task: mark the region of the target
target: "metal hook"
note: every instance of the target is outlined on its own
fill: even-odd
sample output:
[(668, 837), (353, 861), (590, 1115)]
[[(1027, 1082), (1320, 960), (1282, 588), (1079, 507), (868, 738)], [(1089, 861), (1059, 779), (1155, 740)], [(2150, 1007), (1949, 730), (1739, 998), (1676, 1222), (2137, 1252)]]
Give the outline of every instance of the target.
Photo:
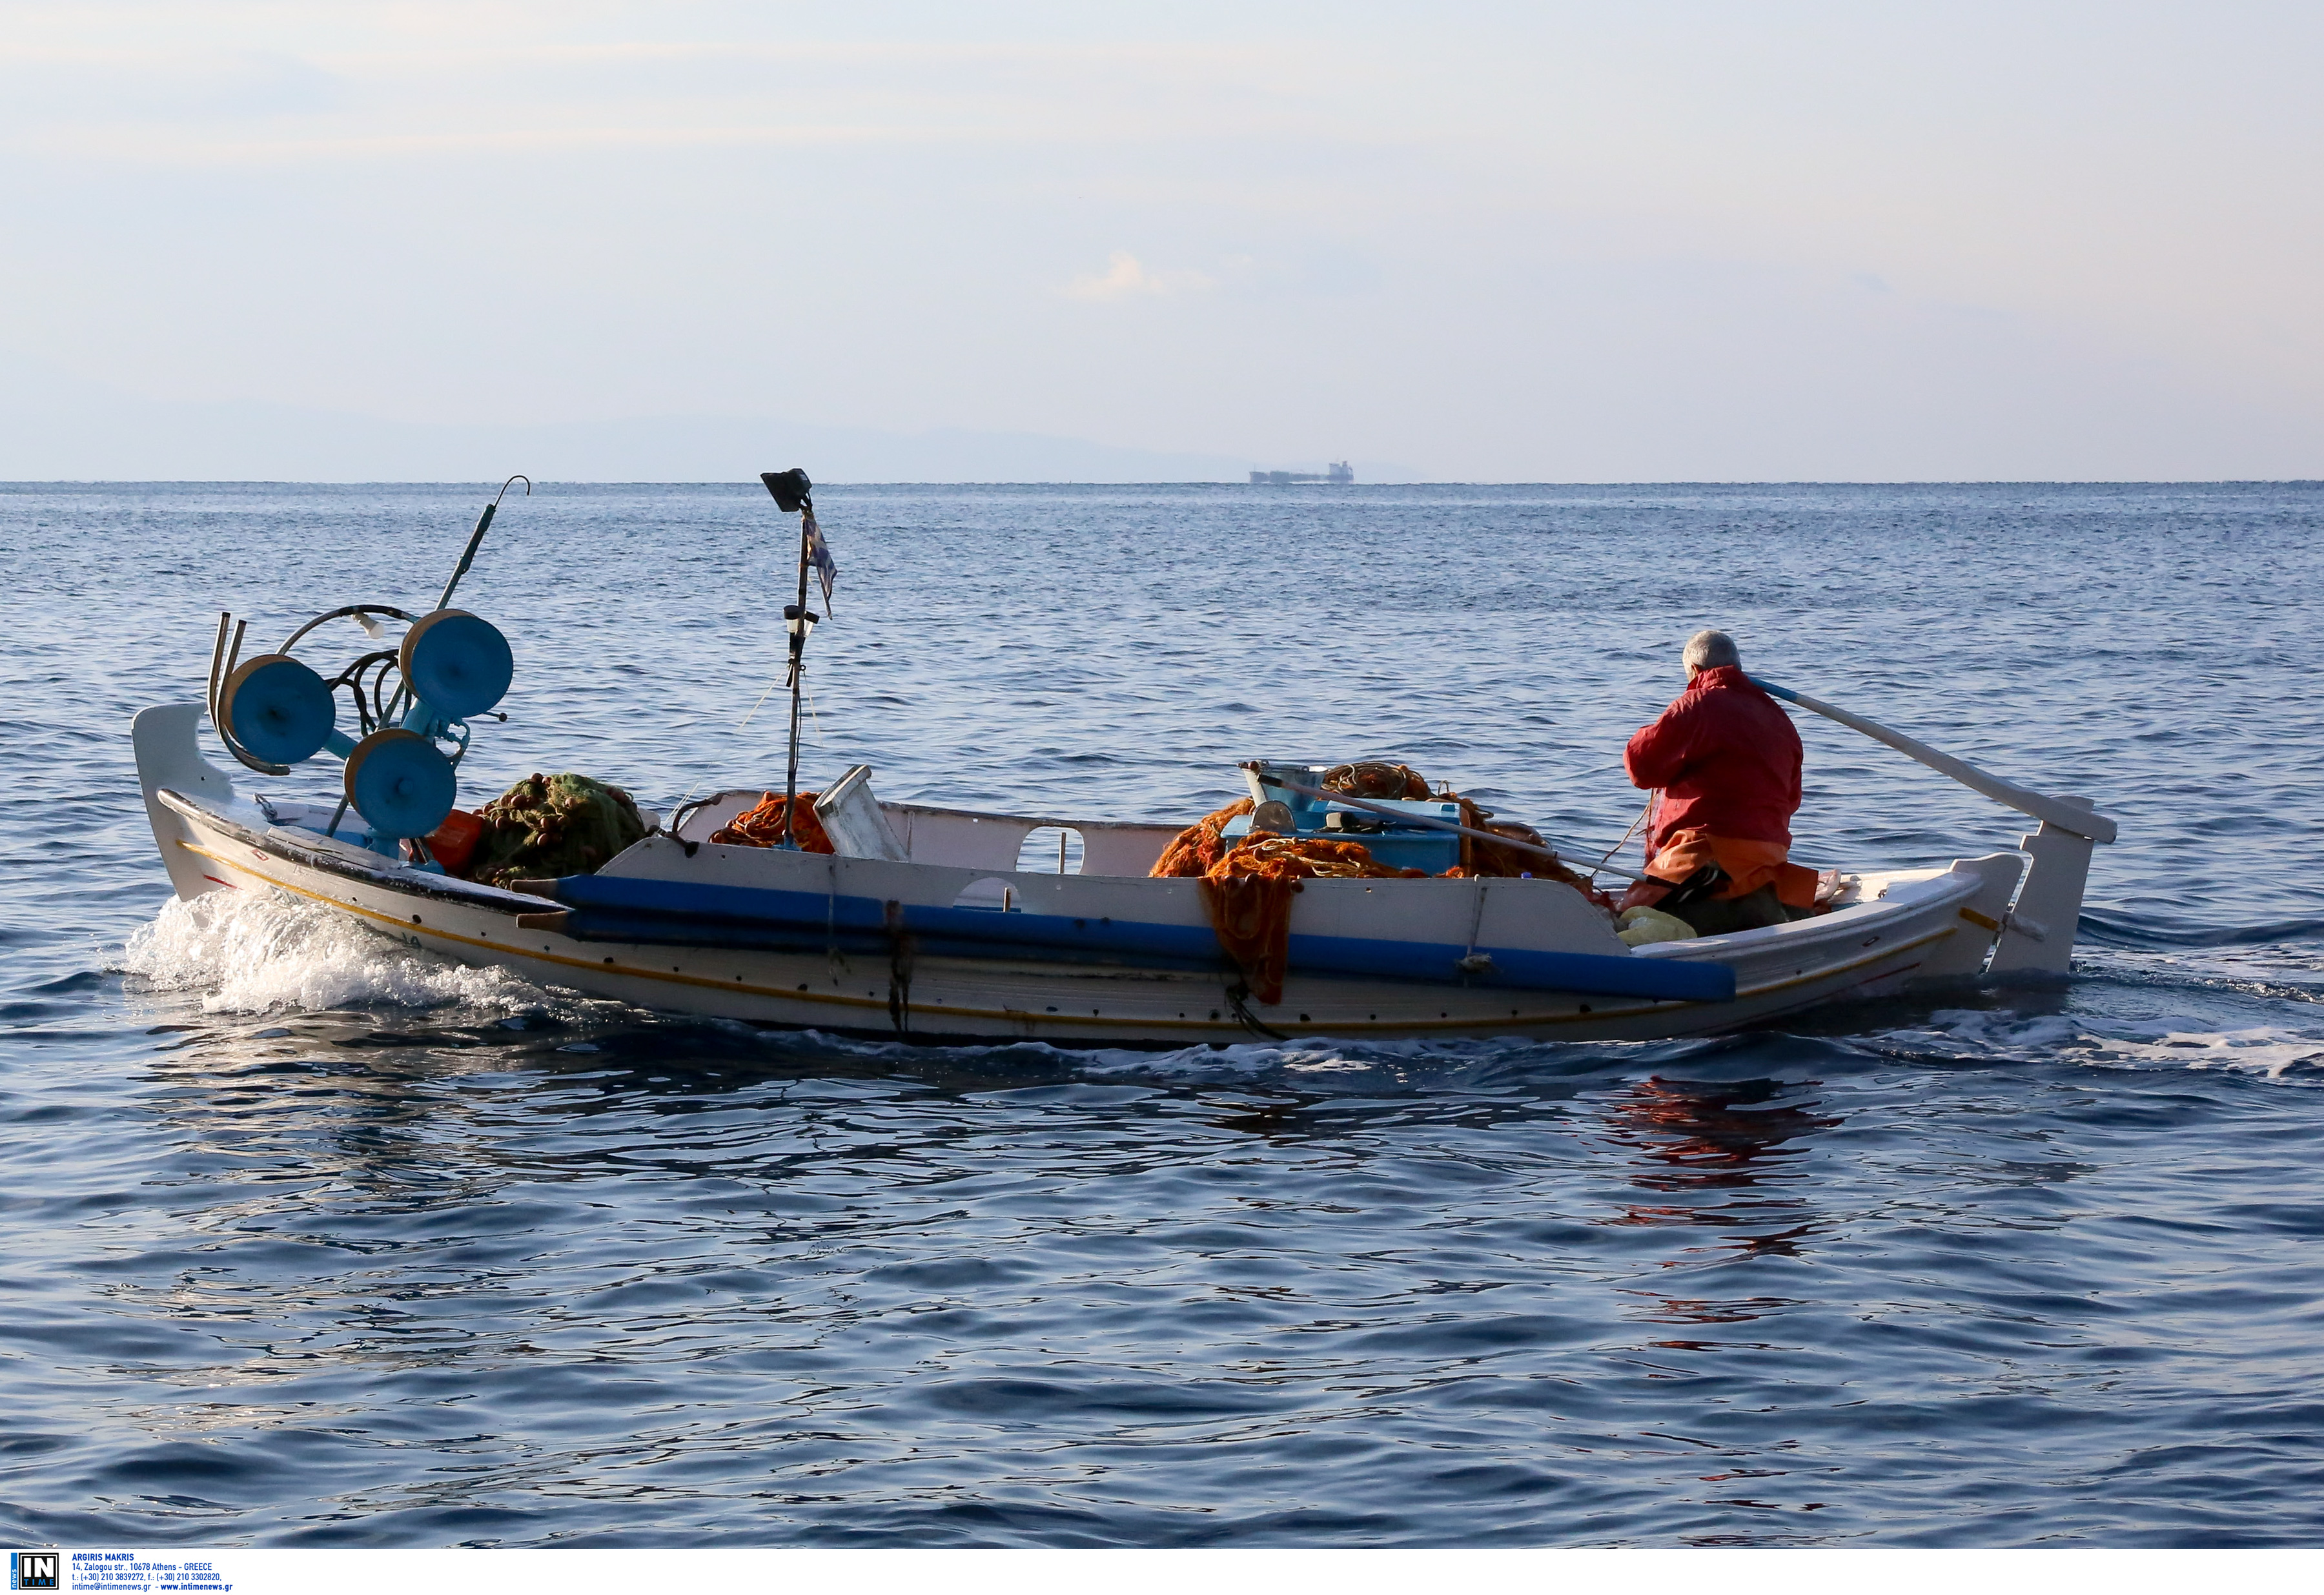
[(496, 510), (510, 484), (519, 481), (524, 481), (527, 497), (531, 493), (532, 486), (529, 477), (522, 474), (513, 474), (503, 484), (500, 492), (493, 502), (493, 507)]

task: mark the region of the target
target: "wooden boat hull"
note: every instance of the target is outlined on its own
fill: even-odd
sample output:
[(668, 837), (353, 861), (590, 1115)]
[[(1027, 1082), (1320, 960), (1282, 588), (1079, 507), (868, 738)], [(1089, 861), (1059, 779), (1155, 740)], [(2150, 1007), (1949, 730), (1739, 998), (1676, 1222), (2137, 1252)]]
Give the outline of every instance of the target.
[[(811, 891), (835, 904), (825, 936), (798, 918), (771, 931), (733, 918), (703, 924), (698, 940), (663, 927), (625, 941), (549, 897), (497, 890), (432, 874), (273, 819), (200, 756), (194, 738), (199, 705), (146, 710), (136, 727), (140, 771), (156, 837), (179, 895), (272, 889), (314, 903), (438, 955), (646, 1008), (926, 1043), (1032, 1040), (1069, 1046), (1176, 1046), (1268, 1037), (1413, 1038), (1505, 1037), (1576, 1041), (1646, 1040), (1708, 1034), (1762, 1023), (1833, 1000), (1879, 995), (1917, 979), (1973, 977), (1986, 967), (2025, 869), (2017, 850), (1929, 870), (1863, 878), (1864, 900), (1812, 921), (1627, 951), (1572, 890), (1547, 880), (1310, 880), (1294, 909), (1294, 962), (1278, 1004), (1256, 1004), (1226, 959), (1176, 955), (1205, 924), (1194, 882), (711, 847), (669, 837), (649, 838), (590, 879), (739, 891), (790, 902)], [(996, 881), (1023, 910), (1092, 926), (1086, 946), (982, 945), (908, 928), (994, 894)], [(1732, 972), (1731, 1000), (1683, 1000), (1626, 992), (1684, 965)], [(836, 904), (884, 904), (894, 933), (845, 929)], [(1355, 969), (1302, 965), (1353, 945)], [(1005, 816), (962, 816), (964, 832), (990, 816), (993, 832), (1022, 839)], [(1463, 947), (1488, 954), (1478, 973), (1454, 964)], [(991, 920), (944, 919), (1016, 929), (996, 908)], [(1569, 967), (1580, 990), (1546, 985)], [(1106, 844), (1129, 858), (1137, 851), (1126, 835)], [(1127, 926), (1154, 931), (1142, 940), (1112, 935)]]

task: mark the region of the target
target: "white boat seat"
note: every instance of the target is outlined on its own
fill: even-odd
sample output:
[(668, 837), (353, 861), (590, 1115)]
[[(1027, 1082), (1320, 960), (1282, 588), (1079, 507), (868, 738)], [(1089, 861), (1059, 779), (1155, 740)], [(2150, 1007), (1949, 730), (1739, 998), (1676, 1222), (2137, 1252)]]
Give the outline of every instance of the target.
[(814, 808), (836, 853), (843, 856), (906, 862), (908, 856), (903, 843), (896, 836), (870, 787), (871, 767), (861, 764), (853, 767), (815, 800)]

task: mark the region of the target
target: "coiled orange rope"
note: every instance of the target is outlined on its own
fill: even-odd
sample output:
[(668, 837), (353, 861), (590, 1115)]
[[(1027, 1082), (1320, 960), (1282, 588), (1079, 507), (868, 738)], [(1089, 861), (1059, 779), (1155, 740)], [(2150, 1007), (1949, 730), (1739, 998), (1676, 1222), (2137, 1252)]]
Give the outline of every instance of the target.
[[(786, 802), (782, 795), (768, 791), (758, 805), (738, 816), (709, 837), (711, 844), (767, 847), (779, 845), (784, 838)], [(817, 792), (798, 793), (792, 838), (803, 852), (835, 854), (835, 847), (814, 808)]]
[(1427, 779), (1406, 765), (1379, 761), (1365, 761), (1335, 766), (1326, 770), (1318, 785), (1324, 789), (1373, 801), (1425, 800), (1433, 795)]

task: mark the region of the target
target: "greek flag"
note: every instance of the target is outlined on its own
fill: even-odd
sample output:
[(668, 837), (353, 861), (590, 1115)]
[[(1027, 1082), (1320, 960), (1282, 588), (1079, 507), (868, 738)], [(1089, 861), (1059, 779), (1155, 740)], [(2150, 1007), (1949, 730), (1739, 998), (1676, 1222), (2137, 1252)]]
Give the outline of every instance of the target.
[(802, 512), (807, 556), (814, 567), (821, 586), (827, 612), (830, 608), (838, 575), (838, 568), (810, 506)]

